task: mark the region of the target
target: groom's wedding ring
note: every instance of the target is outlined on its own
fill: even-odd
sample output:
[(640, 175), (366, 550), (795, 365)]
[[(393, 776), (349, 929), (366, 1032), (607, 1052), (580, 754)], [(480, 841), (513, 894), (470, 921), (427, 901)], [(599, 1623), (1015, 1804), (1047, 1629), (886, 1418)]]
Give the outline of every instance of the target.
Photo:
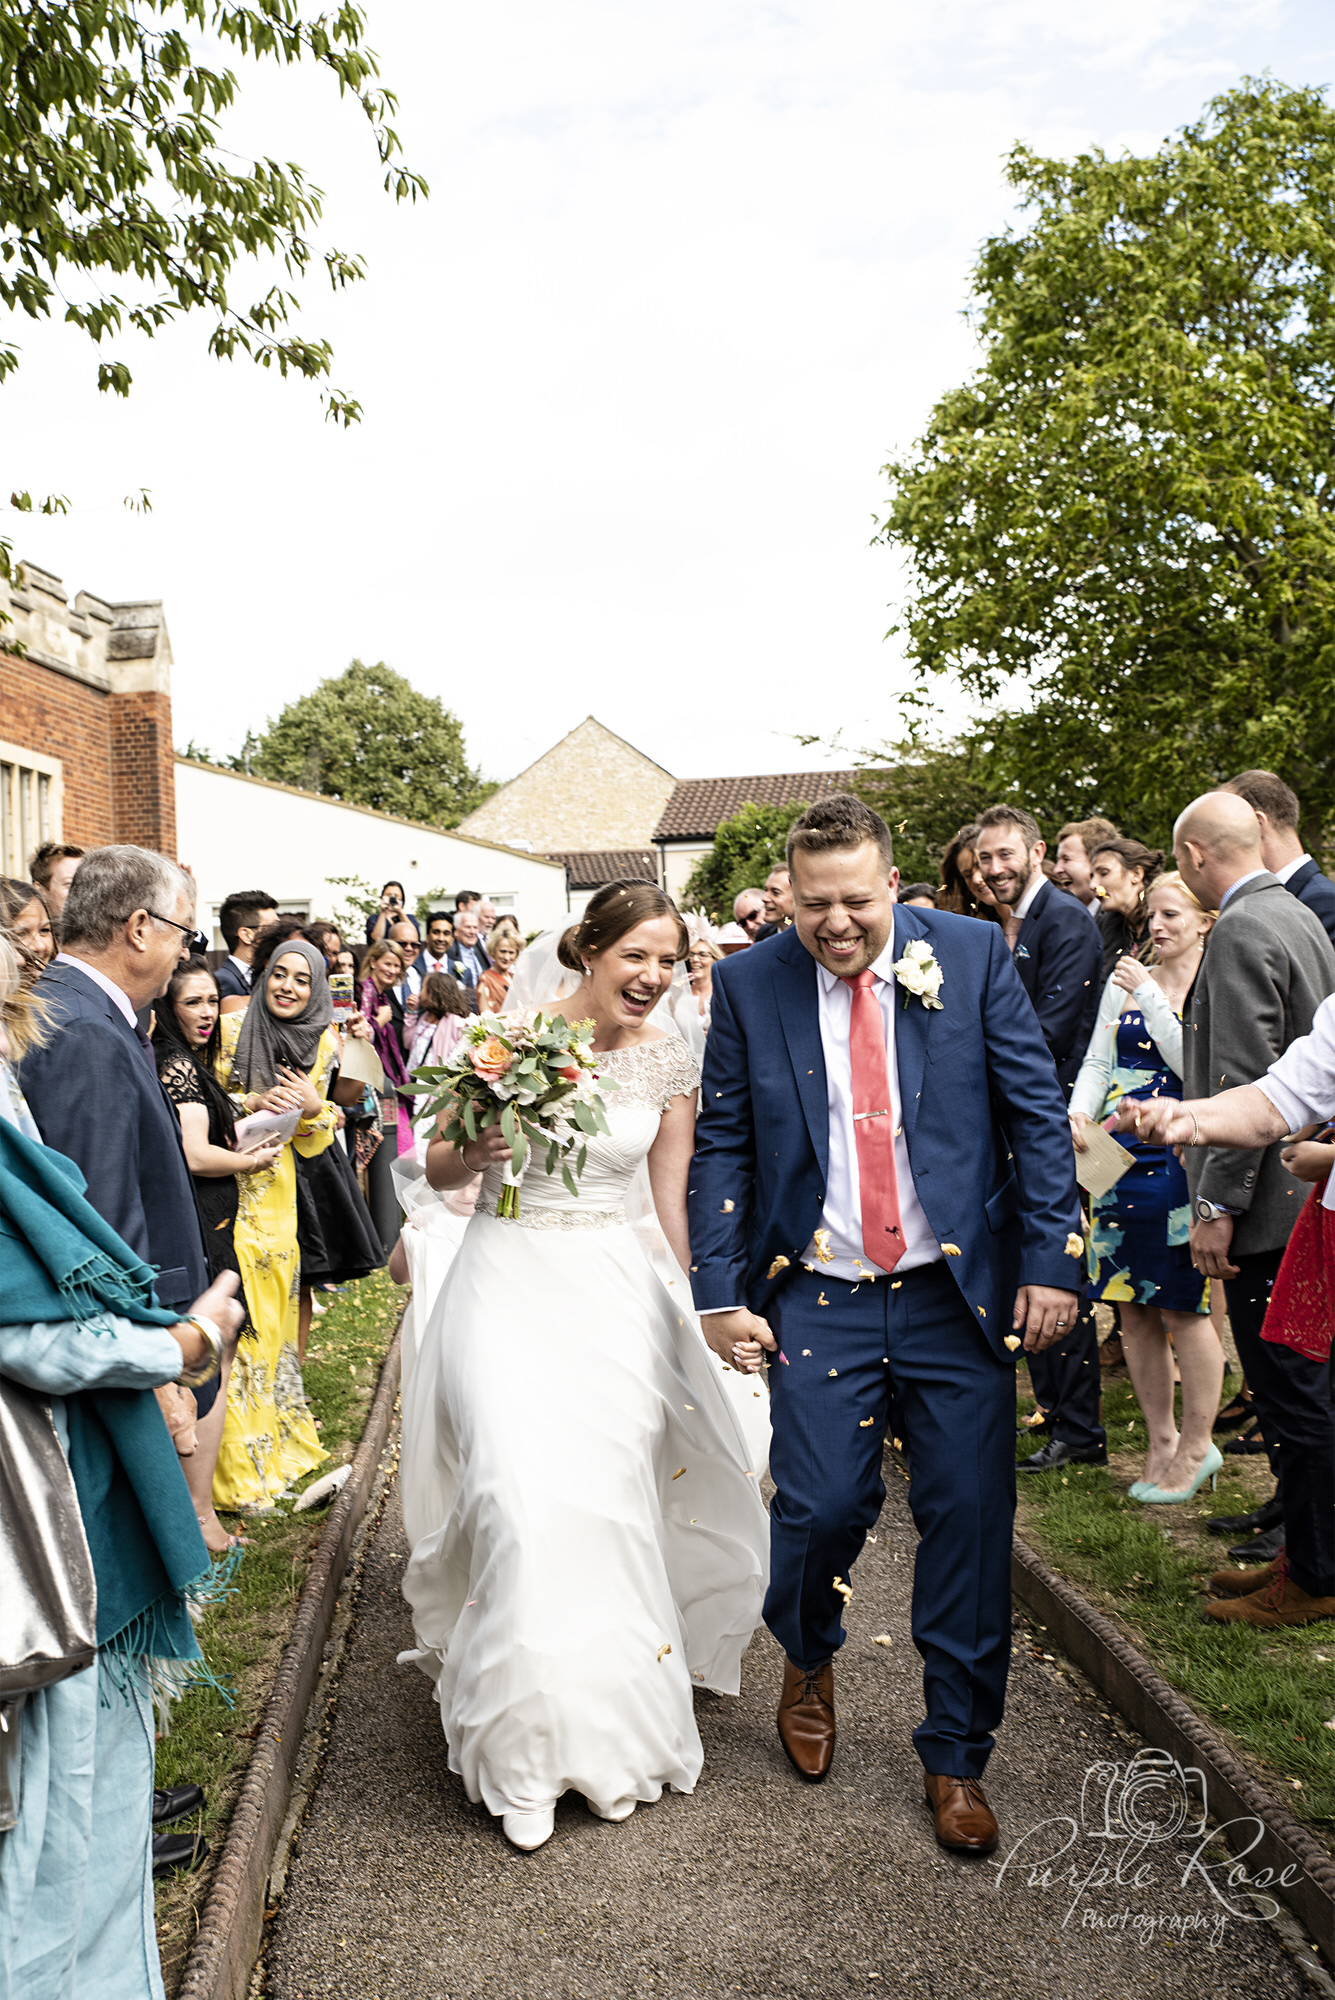
[(1058, 1328), (1065, 1328), (1067, 1323), (1064, 1319), (1058, 1318), (1055, 1323)]

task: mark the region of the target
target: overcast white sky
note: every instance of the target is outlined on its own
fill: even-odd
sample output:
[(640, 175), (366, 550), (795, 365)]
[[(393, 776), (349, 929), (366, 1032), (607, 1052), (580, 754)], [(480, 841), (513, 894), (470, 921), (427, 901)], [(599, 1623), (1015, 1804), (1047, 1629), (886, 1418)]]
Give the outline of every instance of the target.
[[(259, 76), (230, 132), (236, 145), (298, 159), (327, 191), (327, 238), (367, 254), (368, 282), (334, 301), (312, 280), (305, 326), (336, 341), (335, 381), (366, 406), (358, 430), (325, 426), (314, 389), (207, 357), (205, 320), (148, 344), (116, 343), (137, 376), (129, 403), (97, 394), (92, 346), (66, 329), (21, 323), (24, 365), (2, 392), (3, 486), (67, 492), (77, 509), (67, 521), (10, 521), (17, 551), (106, 598), (163, 597), (174, 648), (176, 734), (224, 751), (353, 656), (384, 660), (454, 708), (487, 775), (508, 778), (590, 711), (679, 776), (815, 767), (832, 759), (796, 750), (791, 733), (841, 731), (852, 746), (893, 735), (905, 669), (886, 633), (900, 579), (888, 552), (869, 546), (885, 460), (916, 437), (934, 399), (972, 366), (962, 312), (976, 246), (1008, 219), (1002, 157), (1016, 139), (1045, 151), (1150, 149), (1246, 72), (1312, 85), (1335, 79), (1335, 13), (1326, 0), (929, 0), (516, 0), (481, 8), (449, 0), (364, 0), (409, 162), (432, 182), (429, 203), (399, 209), (384, 195), (363, 121), (320, 77)], [(152, 515), (126, 514), (122, 494), (149, 487)]]

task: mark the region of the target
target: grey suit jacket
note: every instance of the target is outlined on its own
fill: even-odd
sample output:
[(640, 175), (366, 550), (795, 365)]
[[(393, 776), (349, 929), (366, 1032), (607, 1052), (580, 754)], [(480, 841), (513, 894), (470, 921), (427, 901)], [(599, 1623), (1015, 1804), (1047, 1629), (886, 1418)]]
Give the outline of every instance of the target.
[[(1335, 989), (1335, 950), (1318, 919), (1271, 874), (1263, 872), (1233, 891), (1214, 928), (1184, 1011), (1184, 1096), (1194, 1099), (1257, 1081), (1293, 1040), (1308, 1034), (1317, 1005)], [(1279, 1143), (1263, 1149), (1190, 1148), (1185, 1156), (1190, 1193), (1238, 1212), (1232, 1244), (1233, 1252), (1249, 1255), (1283, 1248), (1309, 1190), (1282, 1168)]]

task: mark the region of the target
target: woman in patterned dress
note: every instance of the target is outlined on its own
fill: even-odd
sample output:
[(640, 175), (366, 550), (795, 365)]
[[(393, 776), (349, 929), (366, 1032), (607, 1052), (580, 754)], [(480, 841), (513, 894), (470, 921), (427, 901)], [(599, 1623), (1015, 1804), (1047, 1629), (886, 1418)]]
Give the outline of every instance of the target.
[[(1119, 1305), (1126, 1363), (1149, 1430), (1149, 1450), (1142, 1478), (1130, 1489), (1134, 1499), (1182, 1497), (1220, 1460), (1210, 1440), (1225, 1360), (1210, 1318), (1209, 1282), (1193, 1269), (1189, 1245), (1190, 1208), (1184, 1169), (1171, 1150), (1119, 1134), (1134, 1163), (1111, 1190), (1092, 1201), (1091, 1297)], [(1087, 1054), (1072, 1092), (1070, 1118), (1076, 1150), (1085, 1151), (1084, 1124), (1104, 1119), (1124, 1097), (1182, 1097), (1182, 1014), (1213, 920), (1175, 872), (1157, 879), (1147, 894), (1147, 924), (1158, 958), (1152, 969), (1127, 955), (1118, 962), (1104, 990)], [(1173, 1353), (1181, 1373), (1182, 1421), (1180, 1433), (1174, 1417)]]
[(294, 1136), (283, 1145), (273, 1165), (240, 1180), (234, 1243), (256, 1339), (240, 1342), (228, 1386), (227, 1411), (214, 1487), (217, 1508), (242, 1512), (270, 1511), (276, 1495), (325, 1458), (306, 1402), (298, 1358), (300, 1255), (298, 1250), (295, 1151), (310, 1158), (333, 1143), (337, 1115), (325, 1092), (338, 1049), (323, 955), (305, 939), (292, 937), (276, 950), (256, 978), (245, 1010), (222, 1015), (217, 1077), (244, 1115), (262, 1110), (300, 1113)]

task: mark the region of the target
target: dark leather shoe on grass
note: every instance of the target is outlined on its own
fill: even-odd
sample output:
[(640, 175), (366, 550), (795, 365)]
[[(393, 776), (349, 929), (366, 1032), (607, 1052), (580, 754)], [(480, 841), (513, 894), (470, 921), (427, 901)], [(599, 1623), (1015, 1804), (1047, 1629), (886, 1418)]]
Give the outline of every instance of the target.
[(161, 1833), (153, 1835), (152, 1852), (152, 1872), (155, 1879), (200, 1867), (209, 1854), (209, 1843), (201, 1836), (192, 1834)]
[(1028, 1458), (1017, 1462), (1016, 1472), (1036, 1474), (1071, 1464), (1087, 1464), (1107, 1466), (1107, 1450), (1082, 1451), (1075, 1448), (1059, 1437), (1054, 1437)]
[(810, 1672), (785, 1659), (783, 1687), (777, 1717), (777, 1728), (783, 1748), (799, 1774), (809, 1782), (821, 1782), (829, 1772), (835, 1745), (835, 1722), (832, 1661)]
[(985, 1854), (995, 1850), (999, 1837), (998, 1825), (979, 1782), (974, 1779), (932, 1774), (924, 1772), (926, 1803), (933, 1812), (936, 1840), (945, 1848), (958, 1853)]
[(1286, 1544), (1286, 1531), (1282, 1521), (1279, 1525), (1249, 1541), (1244, 1541), (1230, 1547), (1227, 1554), (1239, 1564), (1268, 1565), (1278, 1556), (1283, 1554)]
[(189, 1783), (179, 1786), (153, 1790), (152, 1819), (154, 1826), (166, 1825), (199, 1811), (205, 1804), (205, 1794), (198, 1784)]
[(1246, 1596), (1232, 1596), (1207, 1606), (1202, 1616), (1211, 1623), (1245, 1623), (1255, 1628), (1268, 1630), (1305, 1625), (1322, 1620), (1335, 1619), (1335, 1595), (1315, 1597), (1302, 1590), (1288, 1574), (1285, 1560), (1281, 1557), (1263, 1587)]
[(1254, 1531), (1261, 1534), (1283, 1524), (1283, 1505), (1277, 1488), (1271, 1498), (1260, 1507), (1246, 1514), (1233, 1516), (1212, 1517), (1206, 1521), (1206, 1531), (1223, 1537)]

